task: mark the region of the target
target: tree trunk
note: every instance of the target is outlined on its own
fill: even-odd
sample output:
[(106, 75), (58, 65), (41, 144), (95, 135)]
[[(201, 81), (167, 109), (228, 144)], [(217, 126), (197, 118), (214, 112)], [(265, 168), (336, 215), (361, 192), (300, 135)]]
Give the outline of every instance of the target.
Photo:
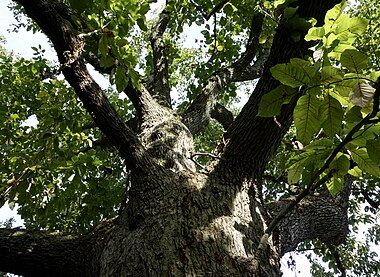
[[(119, 217), (100, 226), (89, 234), (78, 236), (21, 231), (0, 231), (0, 270), (31, 276), (199, 276), (207, 275), (226, 276), (281, 276), (279, 261), (280, 255), (293, 249), (299, 242), (322, 235), (325, 240), (340, 238), (345, 235), (346, 225), (346, 213), (327, 208), (325, 213), (313, 214), (313, 209), (320, 207), (300, 202), (299, 208), (307, 205), (307, 214), (313, 218), (312, 224), (317, 225), (325, 220), (326, 213), (334, 214), (334, 219), (344, 223), (331, 226), (323, 225), (316, 236), (309, 227), (310, 221), (302, 219), (303, 215), (296, 210), (283, 221), (290, 224), (279, 226), (279, 232), (285, 234), (279, 239), (269, 238), (262, 252), (257, 251), (266, 228), (283, 202), (274, 203), (269, 212), (261, 197), (260, 176), (291, 123), (295, 101), (285, 107), (279, 119), (281, 127), (272, 119), (263, 119), (256, 116), (260, 97), (276, 86), (268, 68), (279, 62), (285, 62), (294, 57), (302, 57), (307, 53), (309, 45), (304, 42), (294, 42), (289, 37), (289, 32), (281, 23), (274, 39), (274, 44), (259, 83), (247, 104), (235, 121), (226, 123), (229, 127), (221, 157), (208, 166), (208, 174), (196, 172), (195, 165), (190, 157), (194, 151), (193, 134), (201, 129), (196, 122), (207, 125), (208, 119), (197, 121), (188, 113), (183, 120), (173, 112), (167, 102), (168, 90), (161, 98), (143, 88), (139, 91), (128, 85), (126, 92), (133, 103), (140, 123), (138, 132), (134, 133), (120, 118), (96, 83), (88, 73), (81, 55), (84, 46), (58, 1), (42, 0), (35, 1), (19, 0), (28, 15), (35, 20), (52, 42), (56, 50), (66, 78), (93, 117), (94, 121), (117, 149), (130, 169), (130, 182), (127, 187), (125, 200), (120, 211)], [(324, 14), (336, 1), (303, 1), (298, 11), (302, 17), (316, 17), (320, 23)], [(289, 240), (289, 231), (285, 228), (297, 221), (297, 230)], [(203, 99), (217, 99), (213, 94), (219, 88), (206, 90), (209, 95)], [(194, 106), (207, 110), (206, 115), (211, 113), (212, 104)], [(154, 78), (166, 78), (166, 73), (162, 72)], [(329, 202), (329, 207), (337, 203)]]

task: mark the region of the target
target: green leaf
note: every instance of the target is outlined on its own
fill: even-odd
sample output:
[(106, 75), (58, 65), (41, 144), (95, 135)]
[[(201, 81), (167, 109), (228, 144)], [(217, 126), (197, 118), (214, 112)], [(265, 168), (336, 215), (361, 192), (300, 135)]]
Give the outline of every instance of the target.
[(100, 39), (99, 42), (98, 50), (98, 54), (102, 55), (103, 56), (107, 56), (108, 54), (108, 38), (106, 34), (103, 34)]
[(362, 118), (361, 107), (355, 106), (348, 111), (345, 118), (346, 122), (351, 123), (355, 123), (355, 124), (362, 120)]
[(357, 83), (357, 80), (343, 80), (342, 82), (336, 83), (334, 87), (337, 92), (341, 95), (345, 97), (348, 97), (349, 94), (353, 89)]
[(118, 92), (122, 92), (126, 87), (128, 84), (129, 78), (127, 77), (125, 68), (123, 66), (119, 66), (116, 68), (115, 75), (115, 81), (116, 87)]
[(147, 25), (146, 27), (146, 23), (144, 19), (145, 18), (141, 18), (141, 17), (136, 20), (137, 24), (141, 30), (146, 31), (148, 30)]
[(378, 137), (375, 139), (367, 141), (366, 148), (367, 146), (367, 151), (369, 156), (372, 161), (378, 164), (380, 164), (380, 137)]
[(329, 95), (327, 95), (323, 101), (321, 106), (320, 107), (320, 112), (322, 123), (322, 127), (327, 135), (331, 137), (332, 137), (340, 131), (342, 125), (342, 121), (344, 113), (344, 111), (339, 101)]
[(310, 28), (306, 36), (305, 35), (305, 39), (306, 41), (317, 40), (321, 40), (323, 37), (325, 33), (324, 27), (313, 27), (311, 28)]
[(341, 74), (340, 70), (335, 67), (331, 66), (323, 66), (321, 70), (321, 81), (322, 83), (326, 83), (335, 82), (343, 79), (342, 72)]
[(12, 120), (16, 120), (19, 119), (19, 115), (17, 114), (11, 114), (10, 117)]
[(346, 49), (342, 54), (340, 59), (342, 66), (343, 66), (349, 69), (353, 70), (358, 73), (359, 72), (363, 69), (366, 68), (368, 61), (368, 56), (362, 53), (357, 50), (351, 49)]
[(271, 117), (280, 114), (282, 104), (286, 104), (290, 102), (291, 97), (297, 93), (298, 92), (294, 89), (287, 86), (281, 85), (280, 86), (266, 94), (262, 97), (259, 107), (259, 110), (258, 115), (264, 117)]
[(333, 177), (326, 185), (328, 189), (332, 196), (336, 196), (341, 190), (343, 187), (344, 179), (341, 177), (339, 177), (334, 175)]
[(289, 184), (294, 184), (298, 183), (301, 177), (301, 175), (303, 167), (301, 166), (294, 166), (288, 169), (287, 179)]
[(329, 167), (333, 172), (335, 175), (343, 177), (349, 171), (350, 167), (350, 161), (348, 157), (342, 153), (338, 153), (337, 155), (331, 163)]
[(296, 14), (296, 12), (298, 9), (298, 7), (286, 7), (284, 10), (283, 14), (284, 18), (287, 18), (288, 19), (292, 17)]
[(306, 94), (299, 99), (295, 108), (293, 116), (294, 116), (294, 121), (297, 133), (297, 137), (301, 142), (305, 144), (309, 143), (313, 136), (320, 128), (319, 116), (318, 112), (319, 106), (319, 102), (316, 97), (309, 94)]
[(351, 150), (353, 160), (357, 163), (359, 168), (364, 171), (377, 177), (380, 177), (380, 170), (379, 165), (372, 160), (369, 156), (366, 150), (367, 149), (359, 148), (361, 149), (357, 149)]
[[(311, 83), (311, 78), (313, 74), (311, 71), (311, 65), (308, 61), (303, 61), (304, 63), (300, 62), (300, 59), (292, 59), (293, 62), (285, 64), (278, 64), (270, 69), (273, 77), (278, 80), (283, 84), (295, 88), (304, 85)], [(309, 67), (304, 68), (306, 62)]]

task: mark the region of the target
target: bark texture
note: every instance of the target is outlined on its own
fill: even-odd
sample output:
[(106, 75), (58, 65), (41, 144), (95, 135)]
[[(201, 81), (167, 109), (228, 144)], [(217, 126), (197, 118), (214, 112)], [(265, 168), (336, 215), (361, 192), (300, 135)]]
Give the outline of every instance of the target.
[[(127, 200), (123, 204), (118, 218), (99, 227), (89, 234), (83, 236), (46, 234), (38, 231), (30, 232), (23, 230), (0, 230), (0, 270), (31, 276), (202, 276), (206, 275), (227, 276), (280, 276), (279, 258), (282, 254), (295, 248), (300, 241), (312, 238), (342, 241), (347, 228), (344, 210), (336, 210), (336, 202), (312, 197), (306, 199), (278, 225), (279, 240), (270, 238), (261, 256), (256, 255), (260, 240), (271, 219), (286, 201), (285, 199), (266, 207), (261, 197), (260, 178), (265, 167), (291, 124), (296, 99), (284, 108), (278, 119), (257, 117), (258, 105), (262, 96), (278, 85), (271, 75), (269, 70), (274, 64), (286, 62), (293, 57), (307, 56), (309, 45), (302, 40), (296, 42), (291, 39), (290, 30), (283, 21), (279, 24), (269, 56), (251, 65), (258, 52), (258, 42), (263, 20), (262, 15), (254, 15), (245, 53), (230, 67), (223, 69), (211, 76), (201, 94), (197, 97), (181, 117), (170, 108), (170, 89), (168, 85), (168, 66), (162, 36), (171, 17), (167, 12), (163, 12), (150, 37), (154, 53), (155, 67), (152, 83), (138, 90), (130, 85), (125, 90), (137, 112), (138, 127), (134, 133), (122, 120), (86, 69), (82, 54), (85, 42), (77, 34), (70, 23), (68, 8), (58, 1), (46, 0), (17, 0), (25, 9), (26, 14), (36, 22), (52, 42), (60, 60), (64, 75), (98, 126), (124, 159), (130, 170), (130, 182), (126, 187)], [(208, 166), (209, 174), (198, 173), (190, 156), (194, 151), (193, 135), (203, 130), (212, 116), (218, 119), (228, 131), (218, 153), (221, 158)], [(257, 77), (261, 77), (248, 102), (235, 120), (227, 110), (216, 103), (217, 94), (230, 82)], [(303, 17), (314, 17), (321, 23), (324, 13), (339, 1), (299, 1), (298, 14)], [(336, 230), (327, 237), (325, 231), (335, 222)]]

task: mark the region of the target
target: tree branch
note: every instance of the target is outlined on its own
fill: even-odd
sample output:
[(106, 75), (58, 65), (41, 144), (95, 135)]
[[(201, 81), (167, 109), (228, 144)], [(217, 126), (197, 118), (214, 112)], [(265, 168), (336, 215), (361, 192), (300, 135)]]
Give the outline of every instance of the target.
[(107, 240), (107, 235), (112, 228), (111, 221), (108, 221), (99, 226), (94, 232), (82, 236), (70, 234), (52, 233), (37, 230), (31, 231), (23, 229), (0, 229), (0, 271), (29, 276), (97, 276), (99, 268), (99, 260), (102, 248)]
[[(183, 115), (183, 121), (193, 135), (203, 130), (208, 124), (210, 120), (212, 111), (216, 102), (217, 97), (220, 93), (227, 85), (235, 80), (239, 79), (238, 76), (247, 69), (251, 62), (254, 58), (258, 50), (259, 45), (258, 40), (262, 29), (263, 17), (261, 14), (255, 14), (252, 19), (250, 33), (247, 43), (245, 52), (242, 55), (237, 61), (230, 66), (223, 69), (213, 74), (207, 81), (202, 91), (194, 100)], [(251, 67), (251, 74), (257, 73), (251, 77), (253, 78), (258, 78), (261, 73), (259, 69), (258, 67), (256, 72), (254, 72)]]
[(163, 35), (169, 22), (170, 18), (169, 12), (164, 9), (161, 13), (158, 20), (152, 29), (150, 37), (151, 46), (153, 51), (153, 59), (154, 69), (153, 84), (149, 85), (152, 87), (152, 96), (157, 99), (158, 103), (171, 108), (171, 102), (169, 80), (168, 64), (167, 55), (167, 47), (164, 42)]
[(346, 277), (347, 275), (346, 270), (341, 260), (341, 256), (340, 255), (336, 248), (337, 247), (331, 246), (333, 245), (329, 245), (327, 246), (329, 250), (333, 256), (335, 260), (336, 264), (336, 265), (338, 269), (341, 273), (341, 277)]
[(190, 0), (190, 4), (191, 3), (195, 6), (196, 10), (200, 12), (204, 18), (208, 21), (211, 17), (220, 11), (224, 6), (226, 4), (230, 1), (228, 0), (224, 0), (219, 3), (215, 6), (213, 8), (207, 15), (203, 10), (202, 6), (198, 4), (192, 0)]
[[(310, 52), (309, 49), (313, 44), (300, 39), (297, 43), (291, 37), (292, 30), (283, 20), (278, 26), (273, 41), (268, 59), (266, 60), (263, 72), (253, 92), (230, 128), (224, 137), (226, 144), (223, 150), (223, 156), (229, 164), (225, 165), (220, 164), (220, 169), (231, 166), (236, 166), (244, 160), (243, 167), (236, 168), (237, 172), (241, 172), (243, 178), (249, 178), (262, 174), (267, 163), (279, 145), (283, 137), (286, 133), (293, 120), (293, 111), (298, 99), (295, 96), (288, 105), (283, 106), (280, 115), (275, 118), (266, 118), (257, 116), (259, 104), (261, 100), (262, 96), (276, 88), (280, 83), (271, 76), (270, 68), (279, 63), (286, 63), (292, 58), (302, 58)], [(316, 0), (303, 2), (299, 7), (297, 12), (300, 17), (308, 18), (312, 17), (316, 18), (320, 26), (323, 21), (326, 11), (339, 1), (321, 2)], [(305, 31), (302, 35), (306, 35)]]
[(147, 162), (143, 147), (136, 137), (117, 113), (113, 106), (109, 102), (106, 96), (99, 86), (93, 79), (87, 70), (85, 65), (81, 57), (84, 46), (83, 40), (73, 31), (68, 18), (60, 12), (62, 8), (69, 9), (65, 5), (60, 2), (49, 0), (37, 0), (32, 2), (25, 0), (13, 0), (23, 6), (27, 15), (37, 23), (42, 30), (52, 42), (57, 53), (65, 78), (74, 89), (76, 93), (86, 108), (93, 118), (96, 124), (118, 150), (128, 165), (132, 167), (139, 164)]
[(234, 117), (231, 111), (230, 111), (222, 105), (218, 103), (216, 103), (212, 111), (211, 112), (210, 116), (217, 121), (223, 126), (224, 130), (227, 130), (232, 123), (233, 123)]

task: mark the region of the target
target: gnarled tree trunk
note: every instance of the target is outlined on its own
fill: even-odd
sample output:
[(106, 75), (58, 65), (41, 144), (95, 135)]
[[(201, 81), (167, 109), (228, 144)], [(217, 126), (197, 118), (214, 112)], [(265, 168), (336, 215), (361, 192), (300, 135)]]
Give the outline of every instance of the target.
[[(228, 127), (223, 144), (219, 148), (219, 158), (208, 165), (208, 174), (197, 172), (191, 157), (194, 150), (193, 135), (202, 130), (213, 114), (217, 117), (216, 100), (217, 93), (227, 84), (245, 77), (256, 52), (258, 35), (261, 31), (261, 25), (252, 36), (246, 52), (239, 61), (230, 68), (222, 70), (210, 79), (202, 94), (195, 100), (183, 116), (177, 116), (169, 106), (167, 81), (167, 61), (158, 66), (149, 91), (143, 87), (138, 90), (129, 85), (125, 91), (132, 101), (137, 111), (139, 127), (136, 133), (119, 117), (100, 88), (88, 73), (82, 56), (83, 42), (69, 22), (67, 7), (57, 1), (47, 0), (17, 0), (25, 9), (26, 14), (36, 22), (52, 42), (56, 50), (66, 78), (92, 116), (97, 125), (119, 151), (130, 171), (130, 184), (126, 185), (127, 194), (118, 218), (105, 222), (86, 235), (51, 234), (21, 230), (0, 230), (0, 270), (30, 276), (200, 276), (213, 274), (219, 276), (280, 276), (279, 258), (286, 252), (293, 250), (299, 242), (316, 237), (329, 241), (343, 241), (347, 230), (347, 221), (345, 208), (331, 200), (309, 197), (302, 202), (278, 225), (275, 238), (262, 245), (261, 239), (273, 216), (286, 204), (285, 200), (267, 205), (262, 201), (260, 180), (264, 169), (291, 124), (295, 101), (284, 107), (278, 119), (257, 117), (257, 109), (262, 96), (279, 85), (271, 76), (269, 69), (275, 64), (306, 55), (311, 45), (302, 40), (295, 42), (291, 38), (287, 25), (280, 21), (268, 59), (254, 72), (260, 76), (260, 80), (246, 105), (234, 122), (228, 115), (222, 125)], [(299, 7), (298, 12), (301, 17), (315, 17), (320, 25), (324, 15), (337, 1), (297, 1)], [(165, 28), (167, 13), (163, 15), (153, 35), (162, 35), (161, 28)], [(152, 47), (156, 55), (156, 60), (160, 60), (161, 47)], [(335, 225), (326, 225), (325, 218), (334, 219)], [(262, 25), (262, 18), (256, 17), (253, 23)], [(153, 46), (160, 38), (151, 38)], [(260, 244), (264, 248), (258, 251)], [(314, 213), (317, 208), (321, 213)]]

